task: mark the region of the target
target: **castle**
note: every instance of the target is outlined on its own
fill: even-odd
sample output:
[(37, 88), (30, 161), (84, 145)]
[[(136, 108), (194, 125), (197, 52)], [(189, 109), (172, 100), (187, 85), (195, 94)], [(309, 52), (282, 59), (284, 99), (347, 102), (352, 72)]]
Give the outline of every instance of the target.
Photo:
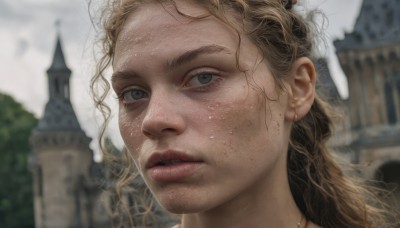
[[(362, 174), (365, 178), (379, 180), (389, 184), (395, 184), (400, 185), (400, 57), (400, 1), (388, 0), (377, 1), (373, 0), (364, 0), (353, 31), (345, 35), (344, 40), (338, 40), (334, 42), (339, 60), (347, 78), (349, 86), (349, 98), (347, 102), (348, 114), (350, 126), (346, 130), (347, 143), (342, 143), (341, 148), (348, 148), (352, 162), (363, 164), (370, 164), (368, 169), (364, 170)], [(395, 200), (400, 210), (400, 191), (397, 187)]]
[[(114, 204), (120, 197), (125, 205), (132, 209), (131, 213), (135, 215), (134, 219), (140, 222), (143, 218), (143, 207), (134, 207), (144, 199), (144, 195), (148, 194), (144, 183), (140, 177), (136, 178), (131, 185), (138, 191), (135, 193), (125, 190), (121, 196), (116, 196), (115, 189), (116, 178), (114, 178), (111, 170), (103, 168), (101, 164), (94, 162), (93, 153), (89, 146), (91, 140), (81, 128), (70, 100), (70, 78), (71, 72), (66, 64), (59, 35), (58, 34), (56, 46), (52, 63), (47, 72), (48, 78), (49, 99), (45, 107), (44, 114), (37, 126), (33, 131), (30, 138), (33, 149), (30, 162), (33, 177), (35, 226), (42, 228), (60, 227), (64, 228), (108, 228), (117, 223), (122, 222), (127, 226), (131, 225), (125, 215), (116, 211)], [(174, 224), (173, 218), (163, 212), (156, 203), (152, 205), (153, 215), (159, 225)], [(150, 223), (149, 227), (156, 227)]]
[(105, 227), (108, 223), (105, 208), (98, 204), (99, 188), (95, 180), (94, 171), (97, 165), (93, 160), (93, 152), (89, 147), (90, 139), (81, 128), (71, 104), (70, 97), (70, 86), (69, 81), (71, 73), (65, 62), (60, 39), (58, 36), (52, 64), (48, 70), (48, 81), (49, 99), (45, 107), (44, 115), (40, 120), (38, 126), (32, 131), (31, 142), (33, 149), (31, 160), (31, 166), (34, 184), (34, 203), (35, 227)]
[[(364, 0), (353, 32), (346, 34), (344, 39), (335, 41), (338, 57), (349, 82), (349, 98), (344, 109), (348, 111), (348, 119), (338, 133), (339, 137), (334, 146), (346, 151), (342, 154), (346, 156), (354, 163), (370, 163), (370, 168), (361, 173), (365, 178), (382, 180), (387, 183), (400, 184), (400, 124), (400, 1), (388, 0)], [(98, 181), (103, 175), (99, 170), (99, 165), (93, 161), (93, 153), (89, 147), (90, 139), (81, 128), (71, 104), (69, 79), (71, 72), (66, 65), (59, 36), (58, 38), (53, 60), (48, 72), (49, 100), (45, 108), (44, 115), (32, 133), (31, 140), (33, 151), (31, 161), (34, 183), (35, 227), (110, 227), (110, 217), (106, 207), (99, 202), (101, 194)], [(319, 89), (324, 90), (327, 97), (334, 100), (339, 99), (337, 91), (331, 78), (325, 61), (321, 59), (318, 64), (321, 77)], [(400, 191), (397, 190), (395, 201), (400, 199)], [(134, 201), (130, 195), (128, 201)]]

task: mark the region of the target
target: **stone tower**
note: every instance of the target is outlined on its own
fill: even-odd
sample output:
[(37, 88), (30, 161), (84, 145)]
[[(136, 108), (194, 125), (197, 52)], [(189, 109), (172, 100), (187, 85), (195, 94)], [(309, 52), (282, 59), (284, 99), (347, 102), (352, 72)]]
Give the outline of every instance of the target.
[(89, 170), (93, 162), (93, 153), (89, 147), (90, 139), (81, 128), (70, 101), (70, 83), (69, 81), (71, 73), (66, 64), (59, 35), (57, 38), (57, 42), (51, 67), (47, 70), (48, 80), (49, 99), (45, 107), (44, 114), (40, 120), (38, 125), (33, 131), (31, 137), (31, 142), (33, 149), (31, 161), (34, 184), (34, 200), (35, 222), (36, 227), (45, 228), (49, 228), (58, 227), (62, 228), (73, 227), (89, 227), (91, 223), (91, 203), (88, 194), (87, 182), (90, 178)]
[(357, 163), (370, 163), (371, 169), (363, 175), (369, 178), (383, 180), (384, 182), (400, 184), (399, 174), (400, 170), (400, 0), (363, 0), (361, 11), (356, 22), (353, 32), (346, 34), (344, 39), (335, 41), (336, 50), (341, 65), (347, 77), (349, 88), (349, 104), (351, 128), (351, 139), (348, 146), (354, 154), (353, 161)]

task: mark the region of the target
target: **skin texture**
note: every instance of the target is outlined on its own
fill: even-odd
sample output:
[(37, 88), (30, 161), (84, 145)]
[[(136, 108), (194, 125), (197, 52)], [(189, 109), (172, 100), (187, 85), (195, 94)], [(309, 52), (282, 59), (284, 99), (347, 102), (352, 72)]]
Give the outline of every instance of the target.
[[(279, 90), (270, 71), (256, 46), (242, 34), (239, 62), (241, 71), (237, 68), (235, 56), (238, 45), (238, 35), (230, 28), (213, 17), (197, 20), (191, 20), (178, 14), (173, 6), (150, 3), (141, 7), (128, 18), (118, 38), (113, 66), (112, 86), (119, 99), (119, 124), (122, 137), (145, 181), (162, 206), (172, 213), (183, 214), (181, 227), (266, 227), (295, 227), (302, 217), (290, 193), (286, 170), (287, 149), (291, 125), (294, 120), (302, 117), (308, 112), (314, 97), (315, 75), (312, 63), (306, 58), (299, 59), (293, 66), (292, 75), (284, 82), (286, 90)], [(189, 169), (190, 175), (178, 181), (160, 183), (152, 179), (145, 165), (153, 154), (176, 150), (202, 162)], [(196, 16), (207, 14), (205, 10), (189, 1), (177, 1), (177, 7), (186, 14)], [(179, 56), (186, 56), (186, 60), (181, 62)]]

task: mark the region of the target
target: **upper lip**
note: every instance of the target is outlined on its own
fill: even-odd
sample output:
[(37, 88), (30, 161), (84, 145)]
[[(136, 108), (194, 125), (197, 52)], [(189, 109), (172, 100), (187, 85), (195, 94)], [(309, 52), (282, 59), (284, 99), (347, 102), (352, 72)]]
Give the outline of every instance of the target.
[(194, 158), (194, 157), (182, 152), (174, 151), (172, 151), (168, 150), (170, 151), (160, 152), (156, 152), (151, 155), (147, 161), (145, 166), (147, 170), (148, 169), (149, 169), (159, 165), (172, 164), (180, 162), (184, 163), (185, 162), (201, 162), (201, 160)]

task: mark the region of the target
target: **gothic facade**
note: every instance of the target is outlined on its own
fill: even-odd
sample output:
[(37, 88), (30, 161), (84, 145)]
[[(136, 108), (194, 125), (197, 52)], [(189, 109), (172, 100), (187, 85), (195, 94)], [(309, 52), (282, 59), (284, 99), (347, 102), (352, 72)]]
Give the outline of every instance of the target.
[[(389, 184), (400, 184), (400, 52), (400, 0), (364, 0), (353, 31), (344, 35), (344, 39), (335, 41), (338, 58), (347, 78), (349, 87), (348, 112), (350, 126), (347, 130), (347, 141), (341, 146), (349, 148), (353, 162), (363, 164), (370, 164), (368, 169), (364, 170), (363, 177), (383, 181)], [(400, 193), (397, 199), (400, 203)]]

